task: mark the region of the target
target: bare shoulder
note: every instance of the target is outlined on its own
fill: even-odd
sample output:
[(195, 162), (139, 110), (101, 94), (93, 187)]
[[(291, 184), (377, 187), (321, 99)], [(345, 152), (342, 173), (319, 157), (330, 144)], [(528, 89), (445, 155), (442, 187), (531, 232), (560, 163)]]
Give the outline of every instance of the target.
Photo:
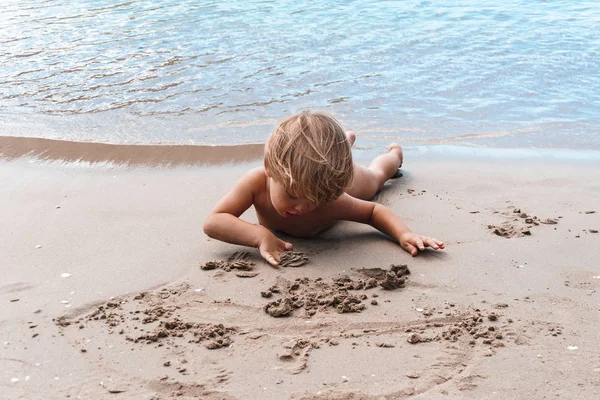
[(238, 217), (254, 203), (255, 199), (260, 197), (265, 191), (267, 177), (263, 167), (259, 167), (251, 170), (245, 173), (237, 182), (233, 187), (216, 205), (212, 212), (215, 213), (226, 213), (234, 215)]
[(250, 189), (254, 192), (256, 192), (264, 189), (266, 183), (267, 177), (264, 167), (258, 167), (248, 171), (238, 180), (237, 185), (241, 185), (246, 187)]
[(366, 223), (370, 220), (375, 204), (375, 203), (359, 199), (351, 196), (345, 193), (333, 202), (327, 205), (325, 211), (335, 219), (338, 220), (345, 220)]

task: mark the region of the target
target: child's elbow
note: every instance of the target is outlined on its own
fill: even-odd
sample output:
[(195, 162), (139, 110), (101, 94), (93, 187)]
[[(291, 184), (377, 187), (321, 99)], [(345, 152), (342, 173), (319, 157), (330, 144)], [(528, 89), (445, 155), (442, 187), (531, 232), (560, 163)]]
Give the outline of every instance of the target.
[(206, 235), (210, 237), (214, 237), (214, 235), (216, 228), (216, 224), (215, 220), (214, 215), (209, 215), (204, 222), (203, 226), (203, 230)]

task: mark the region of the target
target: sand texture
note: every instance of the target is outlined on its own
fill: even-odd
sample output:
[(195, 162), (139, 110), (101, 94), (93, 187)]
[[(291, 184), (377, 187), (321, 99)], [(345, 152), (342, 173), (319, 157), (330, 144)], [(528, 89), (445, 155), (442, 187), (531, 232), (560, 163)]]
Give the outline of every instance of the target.
[[(218, 199), (250, 165), (138, 168), (31, 162), (24, 159), (0, 161), (0, 263), (3, 272), (0, 287), (0, 376), (2, 399), (355, 399), (403, 399), (598, 398), (600, 394), (600, 234), (600, 170), (593, 164), (560, 161), (438, 160), (409, 157), (399, 178), (389, 182), (375, 199), (400, 215), (414, 231), (434, 236), (448, 243), (446, 252), (428, 251), (414, 258), (368, 226), (342, 222), (314, 241), (281, 236), (295, 246), (276, 268), (261, 260), (258, 251), (208, 239), (202, 232), (202, 221)], [(242, 218), (256, 223), (251, 209)]]

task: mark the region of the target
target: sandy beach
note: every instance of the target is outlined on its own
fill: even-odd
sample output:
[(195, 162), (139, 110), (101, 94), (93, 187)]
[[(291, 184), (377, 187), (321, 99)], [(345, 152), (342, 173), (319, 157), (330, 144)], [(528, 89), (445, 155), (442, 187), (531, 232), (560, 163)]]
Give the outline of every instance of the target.
[[(256, 250), (214, 241), (202, 233), (202, 222), (214, 204), (247, 169), (260, 164), (255, 147), (238, 159), (227, 151), (206, 164), (183, 148), (188, 161), (177, 163), (178, 155), (142, 150), (138, 159), (127, 162), (127, 151), (102, 148), (105, 155), (76, 156), (84, 150), (74, 145), (63, 154), (42, 149), (50, 143), (13, 144), (4, 146), (0, 163), (0, 263), (3, 273), (0, 282), (0, 391), (5, 399), (403, 399), (488, 399), (553, 398), (588, 399), (600, 397), (600, 171), (597, 160), (565, 160), (554, 158), (453, 157), (407, 151), (402, 177), (389, 182), (375, 199), (400, 215), (413, 230), (446, 241), (445, 252), (428, 251), (414, 258), (370, 227), (343, 222), (314, 240), (287, 238), (295, 247), (288, 266), (274, 268), (261, 260)], [(242, 218), (256, 223), (251, 209)]]

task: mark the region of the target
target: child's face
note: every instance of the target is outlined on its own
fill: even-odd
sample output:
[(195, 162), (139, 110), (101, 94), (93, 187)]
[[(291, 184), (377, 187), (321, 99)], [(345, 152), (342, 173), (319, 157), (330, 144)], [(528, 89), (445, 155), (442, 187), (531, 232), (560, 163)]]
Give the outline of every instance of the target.
[(293, 197), (288, 193), (283, 185), (270, 178), (270, 198), (274, 208), (280, 215), (286, 218), (292, 218), (313, 211), (317, 206), (313, 203), (309, 201)]

